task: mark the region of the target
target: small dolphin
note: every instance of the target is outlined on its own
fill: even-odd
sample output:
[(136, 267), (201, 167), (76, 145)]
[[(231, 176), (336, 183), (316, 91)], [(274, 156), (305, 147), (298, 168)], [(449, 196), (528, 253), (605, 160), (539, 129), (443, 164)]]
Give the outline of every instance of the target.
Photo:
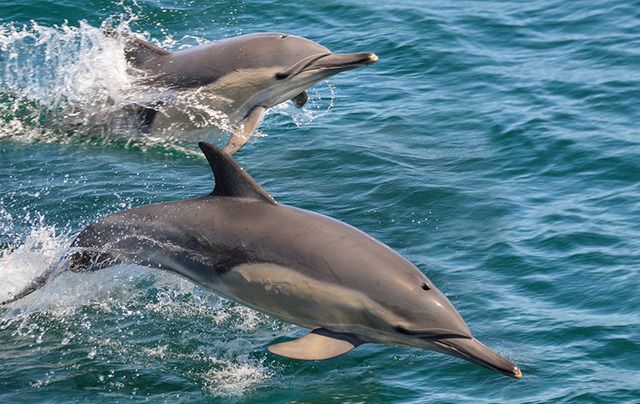
[[(231, 38), (174, 52), (167, 51), (132, 35), (125, 35), (125, 54), (130, 64), (144, 73), (141, 84), (189, 92), (193, 96), (189, 101), (193, 103), (204, 104), (215, 110), (226, 114), (235, 128), (225, 149), (231, 155), (241, 148), (250, 138), (260, 123), (267, 109), (291, 99), (297, 107), (302, 107), (308, 99), (307, 88), (338, 73), (376, 62), (379, 58), (372, 53), (335, 54), (325, 47), (302, 37), (278, 33), (260, 33)], [(190, 129), (193, 123), (184, 106), (166, 105), (160, 100), (154, 108), (144, 107), (137, 114), (151, 132), (171, 127), (175, 122), (182, 122), (183, 128)], [(108, 31), (109, 35), (118, 36), (114, 31)]]
[[(424, 348), (456, 356), (512, 377), (519, 378), (523, 375), (518, 367), (476, 340), (462, 318), (449, 301), (419, 269), (392, 249), (353, 227), (323, 215), (277, 203), (265, 190), (226, 153), (207, 143), (199, 143), (213, 171), (215, 186), (211, 194), (194, 199), (146, 205), (111, 214), (83, 229), (72, 244), (72, 252), (65, 260), (67, 269), (74, 271), (94, 270), (120, 263), (132, 263), (159, 268), (179, 274), (215, 293), (293, 324), (313, 331), (297, 339), (271, 345), (268, 351), (284, 357), (307, 360), (323, 360), (343, 354), (364, 343), (382, 343)], [(59, 269), (58, 265), (11, 300), (20, 298), (42, 286)]]

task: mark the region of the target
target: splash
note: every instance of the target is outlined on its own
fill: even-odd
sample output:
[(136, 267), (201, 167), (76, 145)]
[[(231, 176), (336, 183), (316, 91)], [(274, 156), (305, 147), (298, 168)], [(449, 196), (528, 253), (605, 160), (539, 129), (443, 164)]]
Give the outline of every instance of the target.
[(106, 37), (100, 28), (93, 27), (83, 22), (77, 27), (67, 25), (48, 27), (33, 23), (29, 26), (17, 27), (11, 24), (0, 26), (0, 61), (1, 65), (0, 80), (0, 112), (5, 123), (0, 129), (0, 139), (6, 137), (27, 139), (40, 138), (44, 132), (53, 137), (63, 137), (64, 131), (76, 127), (98, 127), (105, 123), (118, 105), (118, 100), (124, 100), (132, 86), (132, 80), (128, 74), (122, 46), (117, 40)]
[[(28, 283), (57, 261), (62, 256), (69, 242), (68, 236), (62, 232), (57, 231), (55, 227), (46, 224), (43, 216), (37, 215), (31, 226), (30, 232), (21, 242), (19, 239), (0, 252), (0, 271), (3, 281), (0, 285), (0, 301), (7, 299), (23, 289)], [(10, 232), (13, 227), (13, 217), (0, 205), (0, 229), (4, 232)]]
[(223, 361), (219, 361), (218, 365), (205, 373), (201, 376), (206, 390), (213, 395), (232, 396), (240, 396), (244, 395), (254, 387), (258, 385), (262, 384), (272, 376), (272, 372), (268, 369), (260, 362), (243, 360), (238, 363), (230, 363)]
[[(121, 37), (104, 35), (110, 21), (97, 28), (81, 21), (78, 26), (63, 25), (48, 27), (33, 22), (30, 26), (0, 25), (0, 137), (25, 142), (85, 142), (95, 144), (121, 143), (129, 147), (175, 146), (180, 150), (181, 137), (170, 133), (180, 133), (179, 127), (173, 126), (156, 135), (146, 134), (140, 122), (139, 114), (146, 108), (154, 108), (160, 103), (176, 106), (191, 126), (198, 128), (217, 128), (221, 134), (230, 131), (231, 126), (226, 116), (200, 100), (197, 94), (185, 93), (137, 84), (140, 73), (135, 71), (128, 65), (124, 55), (124, 41)], [(122, 21), (115, 31), (129, 32), (128, 21)]]
[(281, 114), (286, 117), (290, 117), (294, 124), (298, 127), (304, 126), (309, 124), (315, 120), (330, 113), (334, 106), (337, 94), (337, 89), (331, 82), (325, 80), (306, 90), (309, 98), (306, 104), (303, 108), (298, 108), (291, 102), (283, 103), (271, 108), (274, 114)]
[[(124, 391), (139, 384), (137, 368), (165, 369), (165, 364), (172, 364), (166, 371), (190, 379), (205, 392), (213, 396), (243, 396), (269, 381), (276, 371), (265, 364), (264, 338), (280, 327), (279, 323), (263, 315), (213, 295), (204, 294), (190, 283), (176, 276), (138, 267), (125, 266), (89, 274), (70, 274), (57, 278), (59, 285), (49, 285), (44, 299), (48, 304), (34, 311), (28, 309), (33, 305), (33, 301), (25, 311), (0, 319), (0, 335), (10, 335), (14, 340), (29, 341), (30, 346), (63, 352), (61, 367), (71, 366), (67, 361), (84, 352), (83, 371), (97, 376), (97, 387)], [(35, 388), (45, 386), (54, 380), (47, 374), (31, 386)], [(118, 378), (117, 373), (125, 372), (127, 376)], [(254, 322), (257, 317), (261, 320), (259, 326)], [(65, 352), (74, 353), (67, 358)]]

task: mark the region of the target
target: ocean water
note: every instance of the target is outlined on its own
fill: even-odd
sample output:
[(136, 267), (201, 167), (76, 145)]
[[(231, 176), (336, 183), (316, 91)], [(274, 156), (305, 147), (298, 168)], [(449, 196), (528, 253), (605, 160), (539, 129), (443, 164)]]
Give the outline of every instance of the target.
[[(519, 365), (525, 376), (517, 381), (451, 357), (423, 350), (367, 344), (342, 357), (322, 362), (301, 362), (275, 357), (265, 350), (269, 344), (302, 334), (302, 330), (209, 293), (174, 275), (147, 268), (124, 266), (88, 274), (63, 274), (35, 294), (0, 310), (0, 402), (248, 401), (355, 402), (640, 402), (640, 26), (639, 1), (424, 1), (364, 2), (352, 0), (301, 1), (95, 0), (3, 0), (0, 4), (0, 299), (16, 291), (63, 254), (73, 238), (85, 225), (110, 212), (148, 203), (188, 198), (210, 192), (213, 184), (208, 166), (197, 150), (196, 140), (205, 139), (224, 144), (224, 124), (193, 136), (135, 136), (125, 131), (105, 129), (113, 109), (133, 95), (120, 44), (102, 35), (102, 27), (128, 28), (171, 50), (241, 34), (274, 30), (307, 37), (339, 52), (374, 52), (381, 58), (376, 64), (339, 75), (312, 88), (309, 102), (301, 111), (288, 103), (270, 110), (256, 136), (235, 157), (280, 202), (326, 214), (356, 226), (399, 251), (424, 271), (455, 305), (479, 339)], [(215, 118), (215, 111), (202, 111), (204, 117)]]

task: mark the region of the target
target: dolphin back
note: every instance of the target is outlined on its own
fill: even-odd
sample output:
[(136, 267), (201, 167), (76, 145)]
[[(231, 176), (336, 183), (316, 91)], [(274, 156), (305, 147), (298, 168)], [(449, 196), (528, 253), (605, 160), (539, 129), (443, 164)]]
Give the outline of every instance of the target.
[(141, 81), (145, 83), (180, 88), (192, 88), (210, 84), (225, 76), (244, 70), (265, 69), (273, 68), (283, 72), (289, 70), (302, 60), (332, 53), (327, 48), (305, 38), (278, 33), (259, 33), (225, 39), (173, 52), (168, 51), (130, 34), (125, 34), (125, 55), (129, 63), (135, 68), (145, 71), (148, 76)]

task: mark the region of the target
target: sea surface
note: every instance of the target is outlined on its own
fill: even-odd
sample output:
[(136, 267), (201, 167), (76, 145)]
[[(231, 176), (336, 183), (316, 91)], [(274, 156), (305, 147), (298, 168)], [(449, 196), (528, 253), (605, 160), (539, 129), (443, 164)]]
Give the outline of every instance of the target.
[(74, 236), (87, 224), (109, 213), (152, 202), (184, 199), (209, 193), (213, 186), (210, 170), (195, 144), (202, 139), (224, 144), (224, 124), (190, 136), (153, 136), (108, 129), (113, 101), (131, 96), (132, 86), (119, 42), (103, 36), (103, 28), (128, 29), (171, 51), (241, 34), (274, 31), (304, 36), (339, 52), (374, 52), (381, 58), (376, 64), (341, 74), (312, 88), (308, 104), (299, 110), (289, 102), (269, 111), (257, 135), (235, 157), (281, 203), (319, 212), (352, 224), (391, 246), (416, 264), (451, 300), (479, 339), (519, 365), (525, 376), (517, 381), (458, 359), (425, 350), (366, 344), (346, 355), (322, 362), (302, 362), (272, 356), (265, 347), (303, 334), (303, 330), (221, 298), (171, 274), (149, 268), (122, 266), (87, 274), (63, 274), (27, 298), (0, 309), (0, 402), (160, 402), (506, 402), (640, 402), (640, 1), (413, 1), (367, 2), (352, 0), (297, 1), (101, 0), (1, 0), (0, 5), (0, 301), (16, 292), (64, 254)]

